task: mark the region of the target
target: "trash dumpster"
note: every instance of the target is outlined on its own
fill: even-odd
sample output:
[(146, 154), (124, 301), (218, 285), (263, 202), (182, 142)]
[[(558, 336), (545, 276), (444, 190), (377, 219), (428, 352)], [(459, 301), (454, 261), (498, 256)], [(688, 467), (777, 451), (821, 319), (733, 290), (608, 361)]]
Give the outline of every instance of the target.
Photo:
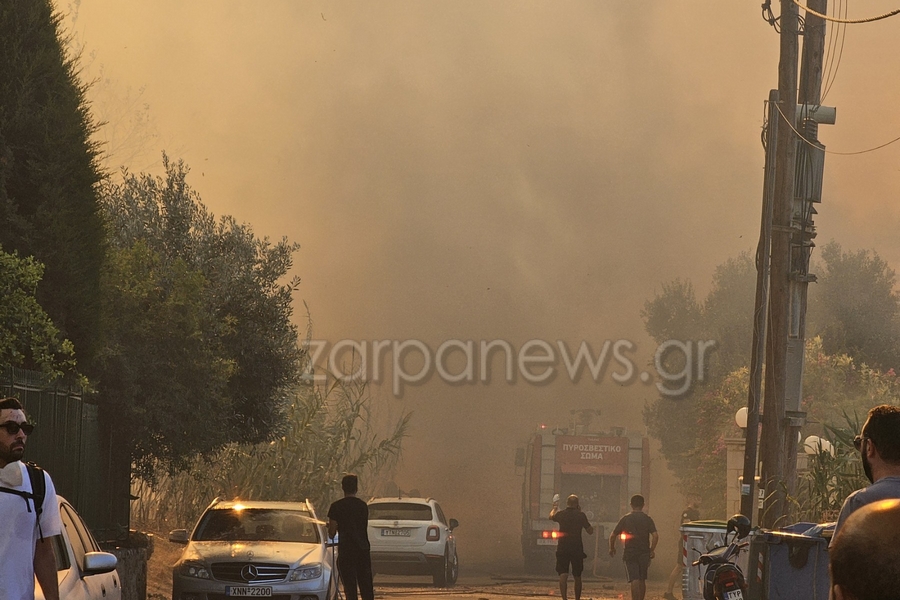
[[(707, 567), (703, 565), (692, 566), (692, 562), (698, 559), (700, 555), (725, 545), (725, 537), (727, 525), (727, 521), (710, 520), (687, 522), (680, 527), (681, 534), (682, 596), (683, 600), (703, 600), (703, 591), (702, 582)], [(746, 575), (748, 560), (746, 551), (742, 551), (738, 556), (735, 562)]]
[(830, 587), (828, 547), (833, 527), (810, 524), (798, 524), (781, 531), (763, 531), (752, 534), (748, 562), (752, 566), (753, 572), (744, 571), (749, 585), (748, 595), (750, 600), (828, 600)]

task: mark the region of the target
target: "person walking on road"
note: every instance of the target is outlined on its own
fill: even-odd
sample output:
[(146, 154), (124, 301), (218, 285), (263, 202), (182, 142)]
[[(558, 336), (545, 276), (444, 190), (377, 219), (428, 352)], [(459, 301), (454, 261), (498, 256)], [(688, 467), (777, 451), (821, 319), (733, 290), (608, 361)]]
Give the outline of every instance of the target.
[(344, 494), (343, 498), (331, 504), (328, 513), (328, 534), (333, 539), (339, 532), (338, 551), (338, 567), (346, 600), (357, 600), (357, 585), (362, 600), (374, 600), (374, 590), (370, 551), (367, 529), (368, 523), (368, 507), (364, 501), (356, 497), (358, 490), (358, 479), (356, 475), (350, 474), (343, 477), (341, 484)]
[(655, 549), (658, 543), (659, 536), (652, 518), (643, 512), (645, 501), (642, 495), (633, 495), (630, 501), (632, 511), (621, 518), (609, 538), (609, 556), (616, 556), (616, 540), (621, 537), (624, 546), (623, 555), (628, 582), (630, 583), (632, 600), (644, 600), (646, 593), (646, 583), (650, 562), (655, 556)]
[(847, 518), (856, 510), (869, 503), (885, 499), (900, 498), (900, 407), (888, 405), (881, 405), (870, 409), (867, 419), (860, 434), (854, 438), (854, 445), (861, 454), (861, 459), (864, 471), (872, 485), (854, 492), (847, 497), (841, 509), (832, 540), (834, 541)]
[[(684, 567), (682, 551), (679, 543), (679, 550), (676, 564), (670, 574), (667, 590), (662, 597), (666, 600), (676, 600), (674, 593), (674, 588), (677, 582), (681, 579)], [(699, 495), (693, 494), (689, 496), (689, 501), (687, 506), (682, 513), (680, 524), (683, 525), (686, 523), (699, 520), (700, 516), (699, 506), (701, 501)]]
[(565, 510), (558, 511), (559, 495), (554, 496), (549, 518), (559, 524), (559, 531), (558, 544), (556, 555), (556, 571), (559, 576), (559, 587), (562, 600), (567, 600), (567, 583), (570, 565), (574, 581), (574, 590), (575, 600), (580, 600), (582, 589), (582, 577), (585, 556), (581, 533), (583, 528), (590, 536), (594, 531), (585, 514), (581, 511), (578, 496), (573, 494), (568, 496)]
[(890, 499), (870, 503), (853, 512), (846, 520), (839, 534), (835, 536), (829, 554), (832, 594), (833, 600), (900, 600), (900, 546), (896, 543), (900, 534), (900, 499)]
[[(35, 598), (35, 577), (40, 585), (46, 600), (59, 600), (57, 573), (52, 537), (61, 534), (62, 526), (55, 488), (49, 474), (32, 466), (27, 466), (21, 462), (28, 437), (33, 432), (33, 425), (27, 422), (23, 407), (16, 398), (0, 398), (0, 493), (0, 513), (4, 522), (0, 529), (0, 600), (22, 600)], [(39, 494), (32, 485), (33, 477), (43, 478), (43, 501), (36, 507), (36, 498)]]

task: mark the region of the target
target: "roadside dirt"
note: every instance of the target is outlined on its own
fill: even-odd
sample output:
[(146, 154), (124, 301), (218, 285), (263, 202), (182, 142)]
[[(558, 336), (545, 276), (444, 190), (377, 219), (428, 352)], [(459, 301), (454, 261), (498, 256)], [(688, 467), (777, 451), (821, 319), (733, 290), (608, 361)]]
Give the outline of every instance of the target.
[(153, 552), (148, 562), (147, 585), (147, 600), (171, 600), (172, 583), (172, 566), (181, 554), (183, 546), (169, 542), (167, 538), (169, 534), (156, 532), (153, 536)]
[[(436, 589), (428, 585), (427, 578), (376, 577), (376, 598), (431, 599), (441, 596), (451, 597), (455, 600), (518, 600), (547, 598), (559, 600), (559, 591), (554, 577), (539, 577), (520, 574), (498, 575), (495, 569), (471, 566), (461, 577), (458, 585), (449, 589)], [(147, 585), (147, 600), (171, 600), (172, 566), (180, 556), (183, 546), (169, 542), (165, 533), (153, 533), (154, 549), (148, 564)], [(603, 578), (585, 578), (583, 600), (611, 600), (628, 599), (630, 595), (627, 583), (623, 580)], [(647, 600), (661, 599), (666, 587), (664, 582), (650, 580), (648, 584)], [(570, 581), (570, 599), (572, 594)]]

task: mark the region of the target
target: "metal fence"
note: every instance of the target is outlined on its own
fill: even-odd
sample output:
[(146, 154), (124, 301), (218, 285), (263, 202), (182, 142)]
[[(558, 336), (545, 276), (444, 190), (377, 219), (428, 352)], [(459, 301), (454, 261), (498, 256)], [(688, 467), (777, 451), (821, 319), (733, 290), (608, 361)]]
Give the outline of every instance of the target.
[(34, 422), (36, 427), (27, 444), (25, 460), (37, 463), (51, 475), (57, 491), (75, 506), (99, 539), (112, 540), (126, 535), (128, 528), (128, 490), (126, 481), (124, 490), (114, 491), (123, 485), (112, 475), (113, 453), (111, 445), (102, 441), (99, 406), (89, 401), (80, 385), (47, 377), (41, 373), (6, 366), (0, 370), (0, 391), (3, 397), (10, 396), (18, 398), (23, 405), (30, 421)]

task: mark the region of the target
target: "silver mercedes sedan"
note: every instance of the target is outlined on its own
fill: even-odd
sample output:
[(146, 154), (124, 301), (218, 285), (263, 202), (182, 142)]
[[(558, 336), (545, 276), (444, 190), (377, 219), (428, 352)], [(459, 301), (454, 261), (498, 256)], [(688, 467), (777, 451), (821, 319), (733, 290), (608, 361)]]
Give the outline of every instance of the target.
[(169, 541), (186, 545), (181, 557), (174, 566), (172, 600), (225, 600), (233, 598), (268, 598), (274, 600), (335, 600), (338, 588), (337, 573), (334, 568), (336, 553), (335, 545), (328, 542), (324, 527), (309, 502), (241, 501), (221, 501), (216, 499), (204, 512), (190, 535), (183, 529), (171, 531)]

